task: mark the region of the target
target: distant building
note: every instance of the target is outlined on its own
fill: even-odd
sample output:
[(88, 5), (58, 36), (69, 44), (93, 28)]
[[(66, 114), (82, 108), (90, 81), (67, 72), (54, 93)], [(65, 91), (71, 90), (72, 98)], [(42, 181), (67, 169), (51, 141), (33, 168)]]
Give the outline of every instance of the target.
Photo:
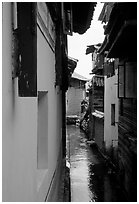
[(85, 85), (88, 80), (88, 79), (82, 76), (75, 72), (74, 72), (71, 78), (69, 87), (67, 92), (66, 105), (67, 110), (66, 111), (67, 116), (73, 115), (77, 115), (80, 116), (81, 114), (81, 103), (85, 98), (86, 100), (86, 90)]
[(91, 80), (90, 81), (90, 85), (88, 86), (89, 98), (89, 135), (88, 133), (89, 139), (93, 139), (101, 150), (103, 149), (104, 143), (104, 84), (103, 67), (103, 63), (104, 61), (103, 56), (99, 56), (98, 53), (98, 49), (100, 48), (101, 44), (100, 42), (99, 44), (87, 46), (86, 53), (86, 54), (90, 54), (91, 52), (92, 58), (92, 72), (91, 74), (93, 75)]

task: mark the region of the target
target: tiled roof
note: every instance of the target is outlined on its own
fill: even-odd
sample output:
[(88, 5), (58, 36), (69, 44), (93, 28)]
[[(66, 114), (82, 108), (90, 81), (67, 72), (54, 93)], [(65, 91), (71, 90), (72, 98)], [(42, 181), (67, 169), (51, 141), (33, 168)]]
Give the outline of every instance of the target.
[(83, 76), (82, 76), (79, 74), (75, 72), (72, 74), (72, 78), (74, 78), (84, 81), (89, 81), (89, 79), (88, 79)]
[(73, 22), (73, 32), (78, 32), (76, 33), (82, 34), (86, 32), (89, 28), (91, 24), (91, 21), (93, 18), (94, 11), (97, 3), (95, 2), (72, 2), (72, 6)]

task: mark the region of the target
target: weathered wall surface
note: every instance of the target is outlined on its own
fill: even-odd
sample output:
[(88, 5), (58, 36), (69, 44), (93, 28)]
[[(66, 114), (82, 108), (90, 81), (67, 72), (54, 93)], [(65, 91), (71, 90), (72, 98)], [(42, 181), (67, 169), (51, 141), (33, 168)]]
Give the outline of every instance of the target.
[[(130, 74), (130, 83), (132, 84), (127, 83), (126, 87), (131, 96), (130, 97), (122, 98), (119, 99), (119, 118), (118, 131), (118, 135), (119, 155), (118, 153), (119, 159), (119, 168), (120, 170), (119, 175), (119, 179), (121, 184), (127, 192), (128, 200), (135, 201), (137, 200), (137, 103), (136, 94), (136, 77), (134, 74), (134, 78), (132, 78), (133, 74), (137, 73), (136, 72), (137, 68), (136, 66), (136, 62), (132, 63), (130, 67), (132, 72)], [(135, 84), (134, 90), (130, 89), (130, 85), (132, 88), (133, 84)]]
[(94, 117), (93, 122), (94, 120), (94, 129), (95, 141), (97, 145), (100, 149), (101, 150), (103, 150), (104, 138), (104, 119), (102, 118)]
[[(3, 68), (2, 72), (3, 76), (2, 80), (3, 86), (2, 85), (3, 90), (2, 107), (3, 113), (2, 117), (3, 123), (2, 122), (3, 127), (2, 151), (2, 180), (2, 197), (3, 201), (12, 201), (16, 202), (27, 201), (43, 201), (48, 198), (52, 188), (50, 185), (55, 178), (54, 173), (60, 171), (60, 167), (57, 169), (58, 164), (60, 164), (62, 160), (61, 144), (62, 134), (61, 109), (62, 111), (61, 102), (61, 91), (54, 86), (55, 80), (55, 55), (43, 35), (39, 28), (37, 28), (37, 77), (38, 97), (18, 97), (18, 79), (16, 78), (12, 80), (11, 68), (12, 60), (11, 51), (12, 53), (12, 22), (11, 3), (3, 3), (3, 33), (2, 37), (3, 43)], [(43, 131), (39, 131), (39, 111), (44, 109), (45, 105), (49, 107), (45, 112), (40, 121), (43, 121), (43, 117), (48, 120), (41, 125)], [(39, 96), (48, 96), (41, 99), (45, 99), (45, 103), (38, 99)], [(46, 151), (38, 153), (41, 147)], [(44, 161), (43, 159), (46, 154), (47, 159)], [(45, 145), (43, 145), (43, 141), (45, 141)], [(49, 186), (50, 188), (49, 194), (48, 192)], [(42, 109), (40, 107), (43, 105)]]
[[(85, 91), (84, 82), (82, 82), (79, 80), (73, 80), (71, 83), (72, 86), (68, 88), (68, 90), (66, 94), (67, 98), (66, 96), (66, 107), (67, 115), (80, 115), (81, 113), (81, 102), (84, 98), (85, 100)], [(81, 85), (82, 87), (79, 86)]]
[(73, 87), (70, 87), (67, 92), (67, 115), (80, 115), (81, 113), (81, 101), (84, 99), (83, 94), (83, 90), (81, 89), (77, 89)]
[(48, 157), (48, 168), (46, 169), (37, 169), (38, 185), (38, 196), (41, 195), (39, 200), (43, 200), (45, 197), (56, 168), (57, 163), (59, 154), (59, 150), (61, 146), (62, 132), (61, 111), (62, 111), (61, 102), (61, 92), (58, 87), (57, 89), (54, 88), (55, 80), (55, 56), (39, 29), (37, 31), (38, 40), (37, 44), (38, 50), (37, 60), (38, 74), (38, 91), (46, 91), (48, 95), (48, 136), (48, 143), (46, 149), (47, 147)]
[[(118, 123), (117, 125), (118, 119), (118, 102), (117, 85), (116, 87), (117, 81), (117, 69), (112, 77), (106, 78), (105, 76), (105, 81), (104, 100), (105, 98), (104, 105), (104, 112), (105, 116), (104, 121), (104, 140), (105, 146), (107, 151), (111, 151), (111, 148), (117, 148), (118, 142)], [(115, 124), (112, 125), (111, 122), (112, 122), (111, 119), (112, 112), (111, 108), (111, 104), (115, 104)]]
[(36, 153), (37, 141), (37, 98), (18, 98), (18, 82), (17, 78), (13, 80), (12, 79), (11, 71), (12, 59), (11, 53), (12, 49), (12, 43), (11, 12), (11, 3), (4, 3), (3, 6), (3, 62), (3, 96), (2, 100), (3, 100), (2, 108), (3, 112), (3, 130), (2, 149), (2, 153), (3, 183), (3, 201), (26, 201), (28, 200), (33, 201), (33, 197), (35, 194), (35, 181), (36, 161), (37, 151)]

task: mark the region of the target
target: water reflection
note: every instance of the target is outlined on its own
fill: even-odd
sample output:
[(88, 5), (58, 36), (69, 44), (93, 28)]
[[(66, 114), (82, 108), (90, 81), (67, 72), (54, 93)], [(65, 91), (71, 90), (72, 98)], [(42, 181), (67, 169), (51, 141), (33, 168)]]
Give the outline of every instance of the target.
[(113, 174), (109, 174), (109, 169), (106, 167), (105, 162), (101, 156), (95, 148), (92, 149), (86, 142), (87, 140), (84, 133), (78, 127), (74, 126), (69, 126), (68, 124), (67, 129), (67, 156), (70, 163), (71, 188), (71, 201), (74, 202), (93, 202), (95, 201), (100, 202), (125, 201), (117, 184), (115, 180), (115, 176)]

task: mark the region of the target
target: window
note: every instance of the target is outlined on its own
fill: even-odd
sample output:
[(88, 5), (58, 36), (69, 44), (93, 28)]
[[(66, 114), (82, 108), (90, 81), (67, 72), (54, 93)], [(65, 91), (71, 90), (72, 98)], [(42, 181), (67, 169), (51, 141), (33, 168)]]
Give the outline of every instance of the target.
[(125, 68), (125, 94), (126, 98), (136, 98), (137, 96), (137, 67), (136, 62), (127, 62)]
[(111, 125), (115, 126), (115, 104), (111, 104)]
[(136, 62), (126, 62), (125, 65), (119, 65), (118, 68), (118, 97), (121, 98), (136, 98), (137, 96), (137, 67)]
[(47, 169), (48, 167), (48, 92), (44, 91), (39, 91), (38, 94), (38, 122), (37, 143), (37, 167), (40, 169)]

